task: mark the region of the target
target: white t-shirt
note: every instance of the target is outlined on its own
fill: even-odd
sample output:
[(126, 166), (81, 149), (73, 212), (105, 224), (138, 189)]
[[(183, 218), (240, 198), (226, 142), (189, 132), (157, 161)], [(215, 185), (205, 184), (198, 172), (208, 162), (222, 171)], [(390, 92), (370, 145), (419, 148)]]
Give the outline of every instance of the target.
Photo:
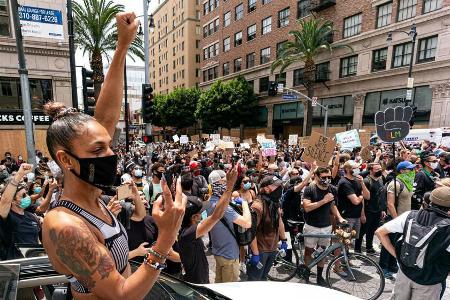
[[(406, 220), (408, 216), (411, 211), (407, 211), (402, 214), (396, 218), (386, 223), (381, 227), (385, 229), (389, 232), (392, 233), (403, 233), (403, 230), (406, 223)], [(450, 245), (446, 248), (447, 252), (450, 252)]]

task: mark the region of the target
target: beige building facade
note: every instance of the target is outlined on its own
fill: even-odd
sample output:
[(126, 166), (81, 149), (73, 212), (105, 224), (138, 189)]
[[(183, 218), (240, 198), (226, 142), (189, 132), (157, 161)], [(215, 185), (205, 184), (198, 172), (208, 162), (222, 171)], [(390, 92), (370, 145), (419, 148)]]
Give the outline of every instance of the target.
[[(290, 133), (302, 133), (304, 106), (302, 101), (284, 101), (279, 93), (276, 97), (267, 97), (268, 82), (273, 81), (306, 93), (302, 84), (303, 74), (303, 64), (299, 63), (291, 66), (282, 74), (271, 74), (270, 67), (280, 43), (278, 35), (280, 24), (295, 24), (295, 19), (319, 17), (333, 21), (337, 31), (332, 38), (334, 43), (345, 43), (353, 47), (353, 52), (343, 49), (320, 55), (316, 61), (316, 76), (315, 93), (320, 103), (329, 105), (329, 118), (330, 134), (350, 128), (373, 130), (374, 116), (376, 111), (399, 105), (414, 105), (418, 108), (415, 123), (417, 127), (437, 127), (450, 126), (450, 0), (417, 0), (411, 1), (395, 0), (391, 1), (385, 0), (340, 1), (326, 0), (316, 1), (312, 0), (286, 1), (285, 7), (280, 7), (279, 1), (234, 1), (220, 1), (220, 5), (230, 7), (217, 14), (220, 20), (219, 24), (224, 24), (227, 11), (231, 11), (232, 25), (237, 14), (243, 14), (241, 29), (243, 33), (243, 50), (230, 59), (229, 54), (223, 52), (225, 40), (220, 40), (217, 69), (212, 77), (206, 76), (200, 86), (207, 89), (215, 79), (225, 80), (241, 74), (253, 85), (255, 91), (260, 97), (261, 109), (258, 113), (258, 120), (265, 120), (266, 132), (285, 137)], [(406, 90), (410, 58), (413, 60), (413, 68), (414, 88), (412, 101), (406, 100)], [(251, 23), (245, 23), (259, 10), (265, 12), (261, 22), (255, 22), (257, 28), (255, 36), (250, 43), (246, 36), (248, 32), (253, 32)], [(314, 130), (322, 131), (324, 112), (319, 107), (314, 107)], [(248, 53), (256, 53), (257, 59), (268, 48), (270, 61), (258, 59), (254, 63), (254, 56), (250, 68), (245, 60)], [(409, 32), (414, 23), (418, 36), (413, 50), (411, 37), (399, 31)], [(262, 34), (265, 25), (264, 20), (271, 17), (272, 32)], [(271, 34), (275, 34), (272, 42), (261, 45), (257, 41)], [(242, 67), (233, 71), (233, 63), (238, 57), (243, 59), (239, 62)], [(387, 35), (392, 31), (392, 43), (387, 43)], [(236, 45), (231, 34), (231, 54)], [(202, 25), (210, 22), (210, 17), (206, 16)], [(234, 10), (243, 2), (243, 10)], [(206, 71), (209, 67), (206, 61), (202, 66)], [(250, 11), (249, 3), (257, 3)], [(224, 74), (224, 64), (228, 65)], [(291, 39), (286, 34), (285, 39)]]
[[(52, 100), (62, 102), (68, 106), (72, 106), (68, 37), (66, 11), (66, 0), (38, 1), (20, 0), (21, 10), (22, 30), (23, 35), (26, 61), (29, 76), (32, 110), (34, 122), (36, 149), (41, 149), (45, 151), (45, 135), (50, 119), (42, 113), (42, 104)], [(0, 0), (0, 141), (0, 154), (10, 150), (14, 155), (21, 154), (25, 157), (26, 151), (19, 76), (18, 71), (18, 57), (16, 49), (15, 33), (11, 11), (11, 5), (10, 0)]]
[(155, 28), (154, 32), (150, 34), (150, 82), (154, 89), (155, 93), (168, 93), (176, 88), (186, 88), (195, 86), (199, 83), (200, 43), (201, 35), (199, 23), (200, 21), (200, 9), (199, 0), (167, 0), (161, 2), (153, 14), (155, 24)]

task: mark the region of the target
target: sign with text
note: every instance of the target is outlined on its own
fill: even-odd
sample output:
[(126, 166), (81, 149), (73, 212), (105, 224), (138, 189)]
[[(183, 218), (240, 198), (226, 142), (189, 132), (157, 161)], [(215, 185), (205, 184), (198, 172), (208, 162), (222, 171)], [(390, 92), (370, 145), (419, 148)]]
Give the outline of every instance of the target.
[(218, 144), (219, 146), (220, 138), (220, 134), (211, 134), (210, 137), (212, 141), (213, 144), (217, 146)]
[(201, 137), (203, 139), (209, 139), (210, 137), (210, 135), (208, 134), (202, 134)]
[(186, 135), (181, 135), (180, 140), (180, 144), (188, 144), (189, 140), (188, 136)]
[(308, 144), (305, 148), (305, 150), (302, 156), (303, 160), (311, 163), (316, 161), (317, 165), (322, 167), (326, 167), (330, 160), (333, 155), (334, 149), (336, 144), (332, 139), (322, 135), (314, 131), (310, 136)]
[(289, 145), (293, 145), (291, 146), (297, 145), (298, 141), (298, 134), (292, 134), (294, 135), (289, 135)]
[(380, 139), (385, 142), (396, 142), (404, 139), (408, 134), (410, 130), (409, 122), (412, 116), (413, 112), (412, 108), (409, 106), (401, 107), (403, 106), (398, 106), (394, 108), (388, 108), (384, 111), (378, 111), (375, 115), (375, 123), (377, 134)]
[(179, 135), (175, 135), (171, 138), (173, 138), (173, 140), (175, 143), (179, 141), (180, 140), (178, 136)]
[(262, 150), (262, 155), (266, 157), (276, 156), (277, 154), (276, 145), (275, 141), (268, 139), (264, 140), (263, 140), (260, 142)]
[(194, 135), (192, 136), (191, 137), (191, 141), (194, 142), (198, 142), (199, 140), (199, 135)]
[(309, 136), (305, 137), (299, 137), (298, 140), (299, 146), (303, 148), (307, 146), (308, 144), (308, 142)]
[[(13, 111), (7, 112), (4, 111), (0, 113), (0, 125), (24, 125), (24, 121), (23, 112), (21, 111)], [(32, 120), (35, 125), (50, 125), (52, 120), (49, 116), (45, 115), (44, 115), (42, 111), (36, 112), (38, 111), (33, 111), (32, 114)]]
[(353, 130), (342, 132), (336, 134), (336, 142), (341, 145), (341, 149), (352, 149), (357, 147), (361, 147), (361, 144), (359, 134), (357, 129), (353, 129)]
[(27, 6), (19, 6), (19, 15), (21, 27), (22, 35), (25, 36), (51, 39), (64, 40), (63, 18), (61, 10), (57, 10)]
[(223, 141), (228, 142), (232, 141), (231, 140), (231, 136), (223, 136), (222, 140), (223, 138)]

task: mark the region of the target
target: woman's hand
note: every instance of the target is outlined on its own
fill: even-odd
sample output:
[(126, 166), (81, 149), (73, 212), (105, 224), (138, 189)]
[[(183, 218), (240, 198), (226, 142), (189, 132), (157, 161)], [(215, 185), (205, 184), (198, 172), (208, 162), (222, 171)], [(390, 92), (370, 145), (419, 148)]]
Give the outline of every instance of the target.
[(107, 208), (116, 218), (120, 212), (122, 208), (122, 207), (119, 200), (118, 199), (116, 194), (110, 201), (107, 206)]
[(147, 242), (143, 242), (139, 247), (135, 249), (136, 253), (135, 251), (136, 256), (145, 256), (147, 254), (149, 247), (145, 247), (150, 244)]

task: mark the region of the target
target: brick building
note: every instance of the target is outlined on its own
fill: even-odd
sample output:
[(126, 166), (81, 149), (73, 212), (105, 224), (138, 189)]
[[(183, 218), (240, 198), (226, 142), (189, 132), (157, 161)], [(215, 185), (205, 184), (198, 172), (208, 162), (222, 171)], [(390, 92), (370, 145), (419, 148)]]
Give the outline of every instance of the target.
[[(409, 62), (413, 53), (413, 67), (414, 87), (412, 104), (418, 107), (416, 125), (427, 127), (450, 126), (450, 0), (300, 0), (279, 1), (263, 0), (210, 0), (203, 3), (201, 23), (204, 35), (201, 43), (202, 55), (201, 69), (203, 73), (201, 87), (206, 88), (216, 79), (230, 79), (242, 73), (260, 96), (261, 110), (255, 114), (267, 132), (286, 137), (288, 133), (301, 132), (304, 108), (302, 102), (288, 102), (281, 99), (281, 95), (268, 98), (267, 93), (269, 81), (280, 82), (291, 88), (305, 92), (302, 82), (303, 76), (302, 64), (291, 65), (283, 74), (270, 74), (270, 67), (282, 42), (290, 38), (288, 32), (297, 26), (296, 18), (321, 17), (333, 21), (337, 30), (333, 37), (333, 43), (345, 43), (351, 46), (355, 52), (343, 49), (319, 55), (316, 60), (317, 68), (315, 93), (321, 103), (329, 105), (330, 133), (342, 130), (346, 127), (361, 128), (373, 128), (373, 117), (375, 112), (390, 106), (404, 105), (406, 101), (406, 89)], [(391, 45), (386, 42), (389, 31), (409, 31), (414, 23), (417, 29), (416, 49), (412, 49), (411, 37), (402, 32), (393, 32)], [(314, 107), (314, 126), (322, 127), (324, 111)]]

